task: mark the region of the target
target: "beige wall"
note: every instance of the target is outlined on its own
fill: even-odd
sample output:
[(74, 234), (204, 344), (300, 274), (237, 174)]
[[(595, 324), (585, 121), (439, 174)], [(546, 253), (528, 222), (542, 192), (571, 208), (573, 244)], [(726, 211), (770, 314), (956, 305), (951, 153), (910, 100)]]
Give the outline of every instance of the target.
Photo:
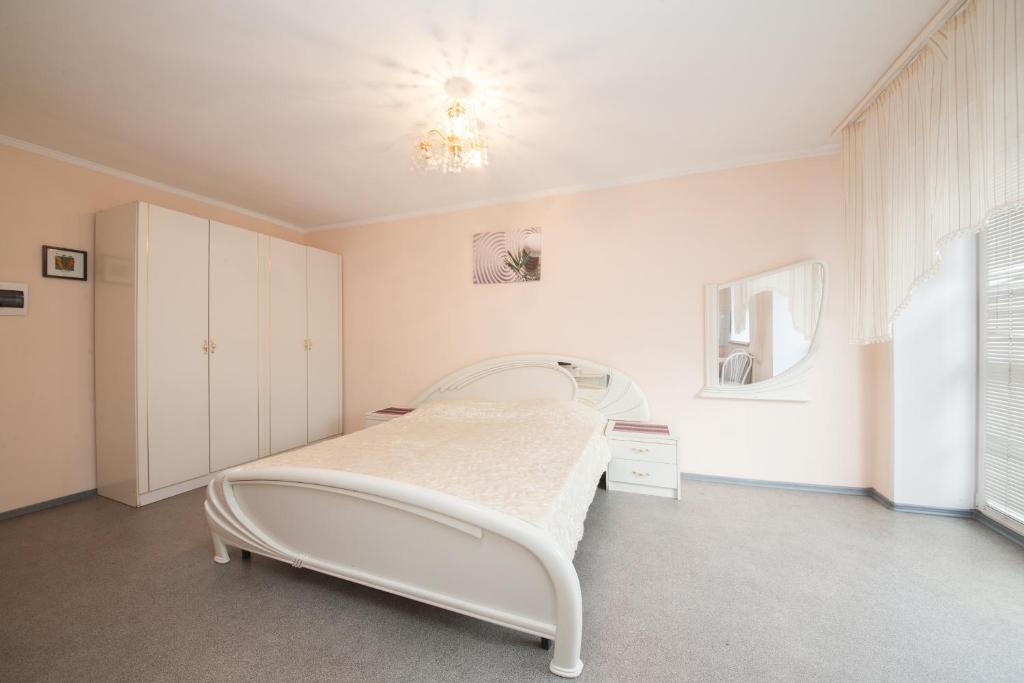
[[(613, 365), (631, 375), (648, 394), (655, 419), (670, 422), (680, 435), (684, 472), (832, 485), (865, 486), (873, 484), (872, 395), (868, 389), (873, 370), (866, 350), (849, 344), (840, 164), (838, 155), (722, 171), (625, 187), (308, 234), (306, 243), (344, 253), (344, 378), (346, 431), (360, 428), (365, 410), (404, 404), (442, 375), (487, 357), (526, 352), (565, 353)], [(812, 257), (824, 260), (830, 268), (830, 292), (825, 313), (822, 351), (810, 385), (814, 400), (808, 403), (750, 402), (696, 398), (703, 372), (703, 284), (731, 280)], [(472, 233), (535, 226), (543, 230), (543, 271), (540, 283), (508, 285), (472, 285)]]
[(877, 343), (863, 348), (867, 359), (866, 376), (867, 387), (865, 407), (866, 430), (870, 451), (870, 459), (872, 470), (872, 485), (877, 491), (890, 500), (894, 500), (893, 463), (894, 439), (893, 368), (892, 343)]
[(265, 221), (9, 147), (0, 145), (0, 281), (26, 282), (29, 286), (29, 315), (25, 317), (0, 317), (0, 512), (95, 487), (93, 368), (93, 290), (91, 278), (86, 283), (43, 278), (41, 274), (41, 246), (45, 244), (83, 249), (93, 255), (94, 215), (97, 211), (138, 199), (299, 242), (303, 235)]

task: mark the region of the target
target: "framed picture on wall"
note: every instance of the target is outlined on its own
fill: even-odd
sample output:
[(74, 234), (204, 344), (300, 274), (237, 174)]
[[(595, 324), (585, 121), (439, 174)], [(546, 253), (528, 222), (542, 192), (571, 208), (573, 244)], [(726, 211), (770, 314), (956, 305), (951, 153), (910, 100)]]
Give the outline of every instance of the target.
[(513, 231), (476, 233), (473, 237), (473, 284), (489, 284), (539, 281), (541, 277), (541, 231), (537, 226)]
[(87, 280), (87, 252), (78, 250), (45, 245), (42, 247), (43, 253), (43, 276), (57, 278), (79, 280), (83, 281)]

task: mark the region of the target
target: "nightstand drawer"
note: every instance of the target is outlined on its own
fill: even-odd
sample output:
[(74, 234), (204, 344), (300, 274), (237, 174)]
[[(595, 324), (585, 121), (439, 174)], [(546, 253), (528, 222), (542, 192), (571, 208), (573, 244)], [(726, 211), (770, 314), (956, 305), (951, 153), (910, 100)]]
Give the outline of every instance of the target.
[(679, 475), (675, 464), (674, 449), (672, 463), (654, 462), (634, 460), (628, 460), (615, 458), (610, 461), (608, 471), (608, 480), (615, 482), (648, 485), (676, 489)]
[(613, 458), (633, 460), (640, 460), (676, 465), (676, 446), (672, 443), (661, 443), (615, 440), (609, 441)]

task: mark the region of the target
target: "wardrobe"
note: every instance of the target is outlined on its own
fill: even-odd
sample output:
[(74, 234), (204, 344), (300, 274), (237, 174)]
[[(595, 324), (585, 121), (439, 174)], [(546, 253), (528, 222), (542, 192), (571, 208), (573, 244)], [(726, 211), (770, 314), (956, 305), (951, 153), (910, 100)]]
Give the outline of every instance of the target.
[(136, 202), (96, 214), (95, 347), (97, 485), (100, 494), (136, 507), (204, 485), (217, 471), (341, 433), (341, 256), (151, 204)]

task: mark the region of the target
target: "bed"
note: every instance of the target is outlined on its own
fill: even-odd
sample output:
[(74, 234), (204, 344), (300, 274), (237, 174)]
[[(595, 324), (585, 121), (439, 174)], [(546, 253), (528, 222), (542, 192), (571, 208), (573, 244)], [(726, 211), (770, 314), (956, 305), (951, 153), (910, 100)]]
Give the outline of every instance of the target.
[(642, 392), (626, 375), (595, 363), (562, 356), (531, 355), (490, 359), (447, 376), (419, 396), (411, 414), (362, 431), (318, 443), (227, 470), (210, 482), (205, 505), (217, 563), (229, 562), (228, 546), (380, 589), (554, 641), (550, 672), (568, 678), (581, 674), (582, 596), (572, 559), (595, 488), (610, 456), (603, 434), (606, 419), (649, 419), (648, 404)]

